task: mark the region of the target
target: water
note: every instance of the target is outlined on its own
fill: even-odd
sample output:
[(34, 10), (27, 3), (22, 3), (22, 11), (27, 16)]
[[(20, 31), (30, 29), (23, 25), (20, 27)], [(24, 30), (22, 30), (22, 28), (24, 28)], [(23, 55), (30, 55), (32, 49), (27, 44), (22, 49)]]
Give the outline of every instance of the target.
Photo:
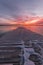
[(0, 32), (6, 32), (17, 28), (17, 26), (0, 26)]
[(26, 28), (30, 30), (39, 34), (43, 35), (43, 26), (26, 26)]
[[(43, 35), (43, 26), (23, 26), (30, 30), (39, 34)], [(18, 26), (0, 26), (0, 33), (5, 32), (16, 29)]]

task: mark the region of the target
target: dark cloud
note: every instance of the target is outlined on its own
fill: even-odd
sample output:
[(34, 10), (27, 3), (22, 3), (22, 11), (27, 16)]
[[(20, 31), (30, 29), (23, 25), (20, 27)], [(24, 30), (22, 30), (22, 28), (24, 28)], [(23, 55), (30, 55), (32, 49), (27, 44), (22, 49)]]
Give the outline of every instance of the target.
[[(35, 16), (36, 15), (41, 14), (39, 13), (41, 11), (39, 10), (39, 12), (37, 11), (37, 10), (39, 6), (38, 4), (40, 4), (40, 7), (41, 6), (40, 2), (42, 1), (40, 0), (0, 0), (0, 16), (4, 17), (2, 16), (8, 16), (6, 15), (14, 17), (18, 16), (22, 14), (26, 14), (29, 15), (30, 14)], [(43, 12), (41, 12), (41, 13), (42, 13)]]
[[(30, 10), (28, 9), (32, 10), (34, 7), (34, 0), (0, 0), (0, 14), (2, 12), (3, 13), (7, 15), (7, 14), (11, 15), (15, 16), (13, 15), (18, 15), (20, 13), (25, 10)], [(30, 5), (31, 5), (31, 6), (30, 7)]]
[(13, 15), (17, 14), (20, 10), (18, 6), (15, 4), (14, 0), (0, 0), (0, 13), (3, 13), (3, 15)]

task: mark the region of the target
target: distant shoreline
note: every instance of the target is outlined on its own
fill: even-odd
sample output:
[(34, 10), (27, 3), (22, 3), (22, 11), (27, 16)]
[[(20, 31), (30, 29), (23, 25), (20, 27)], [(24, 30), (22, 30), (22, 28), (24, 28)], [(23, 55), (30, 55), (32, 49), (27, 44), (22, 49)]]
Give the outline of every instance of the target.
[(28, 25), (17, 24), (13, 24), (9, 25), (5, 24), (6, 25), (1, 24), (0, 26), (43, 26), (43, 24), (38, 24), (37, 25), (35, 24), (30, 25), (32, 24)]

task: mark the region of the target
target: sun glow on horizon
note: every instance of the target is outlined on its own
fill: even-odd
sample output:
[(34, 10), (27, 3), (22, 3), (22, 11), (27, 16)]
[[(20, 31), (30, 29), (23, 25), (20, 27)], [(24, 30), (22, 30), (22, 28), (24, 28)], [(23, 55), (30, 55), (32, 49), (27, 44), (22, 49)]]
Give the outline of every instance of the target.
[[(22, 19), (23, 18), (19, 19), (15, 19), (17, 20), (12, 19), (0, 18), (0, 25), (3, 24), (7, 25), (5, 24), (9, 25), (7, 24), (11, 25), (13, 25), (8, 28), (5, 28), (5, 29), (6, 31), (13, 30), (14, 28), (14, 30), (19, 27), (25, 27), (27, 29), (32, 31), (43, 35), (43, 31), (39, 31), (43, 28), (40, 26), (36, 26), (37, 24), (41, 25), (39, 23), (43, 24), (43, 17), (35, 17), (25, 18), (25, 17)], [(3, 31), (4, 29), (4, 28), (2, 29)]]
[(38, 22), (39, 21), (41, 20), (39, 19), (35, 19), (37, 20), (33, 20), (29, 22), (30, 21), (26, 21), (25, 24), (33, 24)]
[[(17, 25), (15, 24), (20, 25), (26, 25), (35, 24), (40, 21), (43, 21), (43, 18), (39, 17), (41, 18), (37, 17), (32, 17), (34, 18), (31, 17), (27, 19), (26, 18), (22, 19), (22, 18), (18, 20), (17, 18), (17, 20), (13, 20), (9, 19), (0, 18), (0, 24), (6, 24)], [(26, 20), (25, 21), (25, 19), (26, 19)]]

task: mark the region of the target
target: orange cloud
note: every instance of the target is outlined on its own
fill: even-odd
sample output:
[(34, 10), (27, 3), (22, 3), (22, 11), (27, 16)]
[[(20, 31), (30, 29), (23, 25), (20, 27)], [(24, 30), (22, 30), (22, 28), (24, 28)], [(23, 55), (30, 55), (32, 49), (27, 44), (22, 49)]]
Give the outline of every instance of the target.
[(12, 24), (25, 25), (30, 25), (34, 24), (39, 23), (40, 20), (40, 24), (42, 20), (43, 22), (43, 18), (39, 17), (20, 17), (22, 18), (18, 18), (15, 20), (3, 18), (0, 18), (0, 24)]

